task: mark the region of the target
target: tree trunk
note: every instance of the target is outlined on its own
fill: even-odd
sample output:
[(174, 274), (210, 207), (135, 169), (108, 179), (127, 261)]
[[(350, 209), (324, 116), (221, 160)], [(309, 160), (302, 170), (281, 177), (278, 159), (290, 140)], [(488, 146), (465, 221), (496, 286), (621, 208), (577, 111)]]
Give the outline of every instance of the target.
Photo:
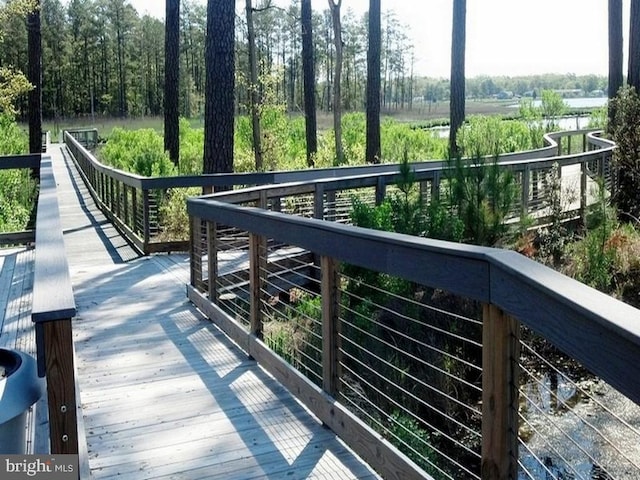
[(454, 157), (459, 154), (456, 141), (458, 129), (462, 126), (465, 116), (465, 59), (466, 37), (466, 0), (454, 0), (453, 9), (452, 43), (451, 60), (451, 68), (450, 117), (450, 129), (449, 144), (450, 156)]
[(304, 98), (306, 141), (307, 164), (310, 168), (314, 166), (314, 158), (317, 151), (317, 124), (316, 115), (315, 72), (312, 21), (312, 15), (311, 0), (301, 0), (302, 34), (302, 58), (303, 68)]
[(249, 86), (249, 95), (250, 109), (252, 121), (252, 136), (255, 164), (255, 168), (258, 172), (263, 170), (263, 162), (261, 138), (261, 131), (259, 107), (260, 107), (260, 87), (258, 78), (255, 33), (253, 19), (253, 15), (252, 0), (246, 0), (245, 10), (246, 10), (248, 53), (250, 79)]
[(628, 74), (627, 83), (631, 86), (635, 87), (636, 92), (640, 93), (640, 0), (631, 0), (630, 15), (629, 57), (628, 62)]
[(203, 173), (233, 172), (234, 110), (234, 56), (235, 0), (208, 0), (207, 7), (207, 28), (205, 62), (206, 75), (205, 126)]
[(380, 56), (381, 48), (381, 23), (380, 0), (369, 0), (368, 33), (367, 72), (366, 103), (366, 161), (369, 163), (381, 163), (380, 119), (380, 90), (381, 80), (380, 76), (381, 68)]
[(341, 80), (343, 57), (343, 52), (340, 11), (342, 0), (338, 0), (336, 4), (334, 0), (328, 0), (331, 12), (333, 25), (335, 53), (336, 53), (335, 64), (333, 87), (333, 117), (335, 140), (335, 148), (336, 152), (335, 165), (341, 165), (344, 160), (344, 155), (342, 145), (341, 116)]
[(180, 23), (180, 0), (166, 0), (165, 48), (165, 74), (164, 97), (164, 149), (169, 152), (170, 159), (177, 167), (179, 160), (179, 50), (180, 43), (179, 39)]
[(38, 0), (34, 11), (27, 16), (28, 40), (28, 79), (34, 88), (29, 92), (28, 99), (29, 139), (29, 148), (31, 153), (42, 153), (42, 57), (41, 34), (40, 5), (40, 1)]

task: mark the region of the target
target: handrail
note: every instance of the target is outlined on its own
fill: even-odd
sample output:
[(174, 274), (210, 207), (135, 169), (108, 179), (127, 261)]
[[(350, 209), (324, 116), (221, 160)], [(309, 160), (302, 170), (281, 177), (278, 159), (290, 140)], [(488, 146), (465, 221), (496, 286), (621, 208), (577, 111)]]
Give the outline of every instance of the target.
[(39, 375), (47, 377), (47, 386), (49, 417), (50, 444), (51, 454), (81, 454), (80, 464), (84, 466), (86, 458), (86, 450), (78, 440), (80, 434), (78, 430), (79, 404), (77, 400), (74, 360), (74, 350), (71, 325), (76, 309), (65, 249), (59, 210), (57, 188), (52, 166), (51, 156), (43, 154), (40, 166), (40, 189), (38, 198), (32, 310), (31, 317), (35, 324)]
[[(385, 187), (398, 181), (399, 164), (370, 165), (354, 167), (342, 167), (297, 171), (217, 174), (192, 176), (160, 177), (144, 177), (119, 170), (100, 163), (70, 132), (64, 132), (64, 140), (75, 161), (94, 200), (132, 244), (145, 254), (162, 251), (183, 250), (187, 249), (187, 241), (160, 239), (153, 230), (158, 224), (157, 204), (168, 190), (192, 187), (215, 190), (231, 187), (248, 187), (253, 190), (243, 189), (241, 194), (234, 190), (234, 195), (246, 195), (235, 199), (252, 197), (265, 190), (271, 198), (276, 198), (278, 189), (285, 195), (287, 186), (312, 191), (312, 183), (328, 192), (350, 188), (377, 187), (376, 199), (381, 200), (385, 193)], [(532, 172), (548, 168), (555, 162), (561, 164), (596, 162), (602, 171), (608, 155), (614, 146), (609, 142), (597, 139), (592, 135), (597, 130), (576, 130), (546, 134), (543, 138), (546, 146), (540, 149), (501, 155), (497, 162), (522, 176), (523, 180)], [(411, 163), (418, 181), (431, 182), (434, 195), (439, 191), (439, 183), (445, 172), (447, 161), (424, 161)], [(593, 145), (600, 150), (573, 155), (558, 156), (562, 146), (556, 140), (582, 134), (584, 144)], [(529, 181), (523, 181), (522, 198), (525, 212), (529, 191)], [(584, 211), (587, 197), (586, 192), (582, 190), (580, 210)], [(322, 205), (315, 205), (316, 212), (322, 211)]]

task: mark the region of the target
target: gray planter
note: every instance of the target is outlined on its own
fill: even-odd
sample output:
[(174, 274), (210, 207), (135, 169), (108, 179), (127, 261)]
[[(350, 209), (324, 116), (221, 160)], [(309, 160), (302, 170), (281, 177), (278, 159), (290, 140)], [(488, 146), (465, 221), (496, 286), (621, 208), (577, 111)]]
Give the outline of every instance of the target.
[(27, 354), (14, 350), (0, 349), (0, 454), (24, 454), (26, 449), (26, 416), (29, 409), (41, 396), (44, 390), (44, 380), (37, 376), (37, 365), (35, 360)]

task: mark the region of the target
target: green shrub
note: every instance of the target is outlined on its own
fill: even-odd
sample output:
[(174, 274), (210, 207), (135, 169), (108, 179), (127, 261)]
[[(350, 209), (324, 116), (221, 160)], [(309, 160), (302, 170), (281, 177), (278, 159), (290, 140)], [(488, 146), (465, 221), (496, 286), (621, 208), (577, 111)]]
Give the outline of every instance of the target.
[(144, 176), (173, 176), (176, 172), (175, 167), (164, 150), (164, 145), (162, 136), (152, 129), (128, 130), (120, 128), (114, 128), (106, 144), (101, 150), (100, 154), (104, 162), (116, 168)]
[(27, 153), (29, 148), (28, 136), (18, 125), (10, 115), (6, 114), (0, 114), (0, 155), (18, 154)]
[(618, 209), (619, 220), (626, 222), (640, 218), (640, 112), (640, 97), (633, 87), (626, 86), (620, 89), (616, 97), (611, 100), (615, 114), (612, 129), (613, 139), (616, 143), (617, 147), (614, 152), (614, 162), (618, 175), (618, 184), (614, 196), (614, 201)]
[[(35, 204), (36, 192), (36, 181), (31, 178), (31, 171), (23, 169), (19, 170), (13, 169), (9, 170), (0, 170), (0, 232), (22, 231), (26, 228)], [(26, 134), (17, 124), (10, 115), (0, 115), (0, 155), (21, 154), (28, 152), (28, 138)]]

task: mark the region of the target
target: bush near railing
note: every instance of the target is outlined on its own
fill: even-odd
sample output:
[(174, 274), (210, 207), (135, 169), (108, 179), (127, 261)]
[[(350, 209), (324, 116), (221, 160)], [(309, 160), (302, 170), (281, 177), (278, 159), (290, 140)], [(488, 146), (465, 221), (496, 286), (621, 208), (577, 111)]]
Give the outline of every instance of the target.
[(21, 155), (14, 155), (0, 156), (0, 246), (21, 245), (35, 241), (35, 211), (37, 195), (37, 181), (33, 174), (39, 169), (41, 154), (25, 154)]

